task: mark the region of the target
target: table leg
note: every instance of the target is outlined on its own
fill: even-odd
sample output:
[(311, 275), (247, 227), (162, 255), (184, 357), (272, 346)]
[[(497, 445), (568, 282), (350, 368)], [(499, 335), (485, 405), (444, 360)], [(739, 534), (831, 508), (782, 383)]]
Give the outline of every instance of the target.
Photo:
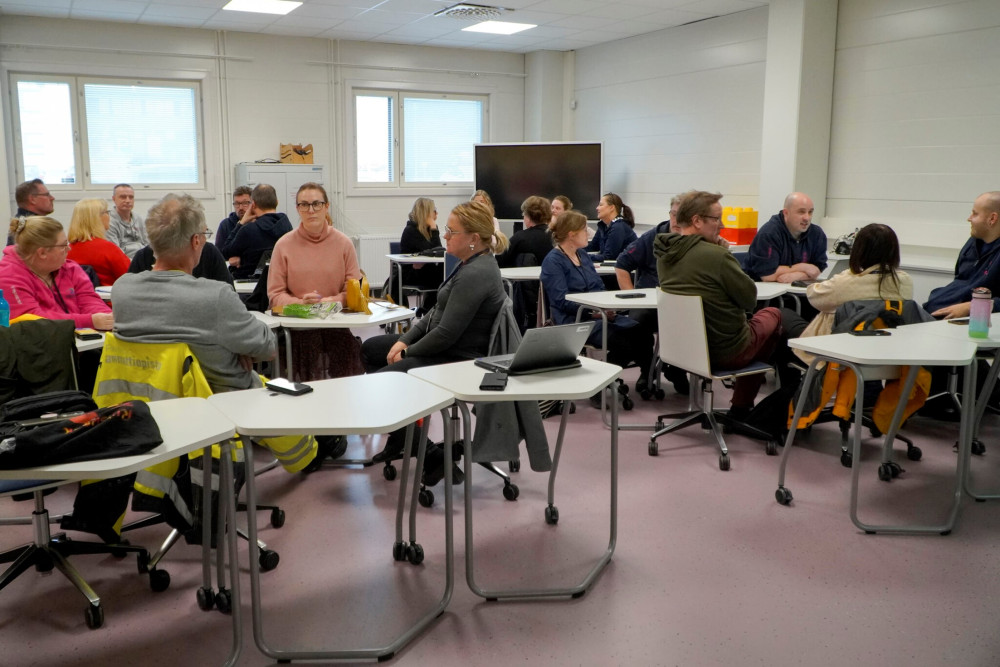
[[(238, 535), (236, 529), (236, 506), (233, 464), (231, 453), (232, 441), (228, 439), (220, 445), (220, 475), (219, 520), (226, 529), (228, 539), (233, 633), (233, 646), (225, 664), (226, 667), (236, 664), (242, 650), (242, 614), (239, 577), (238, 548)], [(217, 549), (220, 562), (224, 559), (224, 548), (221, 542), (217, 542)], [(253, 505), (249, 505), (248, 517), (255, 514), (252, 509)], [(211, 459), (209, 450), (205, 463), (209, 463)], [(205, 506), (210, 506), (211, 502), (205, 502)], [(252, 478), (252, 467), (249, 474)], [(206, 491), (210, 493), (210, 485)], [(253, 446), (248, 441), (248, 447)]]
[[(979, 398), (976, 403), (972, 435), (971, 436), (973, 441), (977, 439), (980, 425), (985, 414), (989, 399), (996, 384), (997, 378), (1000, 373), (1000, 349), (997, 349), (995, 355)], [(967, 467), (964, 473), (964, 489), (966, 493), (977, 501), (994, 500), (1000, 499), (1000, 493), (995, 492), (987, 494), (979, 492), (972, 488), (971, 483), (970, 471)]]
[[(618, 460), (618, 401), (611, 402), (610, 500), (609, 542), (606, 550), (579, 584), (569, 587), (486, 591), (475, 582), (472, 492), (471, 480), (472, 458), (470, 417), (468, 408), (464, 402), (456, 401), (462, 412), (464, 425), (466, 470), (465, 477), (466, 569), (466, 581), (473, 593), (488, 600), (563, 597), (578, 598), (587, 592), (613, 556), (617, 540), (617, 494)], [(565, 430), (563, 421), (556, 446), (556, 454), (550, 474), (549, 501), (551, 506), (554, 491), (553, 480)], [(564, 407), (563, 420), (568, 413)], [(613, 381), (607, 386), (613, 386)]]

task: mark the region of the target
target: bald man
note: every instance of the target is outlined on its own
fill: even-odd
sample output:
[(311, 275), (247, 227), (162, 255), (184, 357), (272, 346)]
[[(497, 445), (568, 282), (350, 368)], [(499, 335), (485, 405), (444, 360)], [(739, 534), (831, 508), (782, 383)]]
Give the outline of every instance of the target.
[(970, 237), (961, 250), (955, 266), (954, 280), (947, 285), (932, 290), (923, 308), (936, 317), (948, 319), (968, 316), (971, 302), (971, 291), (978, 287), (985, 287), (993, 291), (993, 312), (1000, 311), (1000, 245), (1000, 190), (982, 193), (973, 203), (972, 212), (968, 219), (970, 226)]
[(783, 209), (762, 226), (750, 245), (745, 270), (755, 281), (788, 283), (801, 280), (815, 280), (827, 265), (827, 238), (822, 229), (811, 224), (814, 208), (811, 198), (800, 192), (793, 192), (786, 197)]

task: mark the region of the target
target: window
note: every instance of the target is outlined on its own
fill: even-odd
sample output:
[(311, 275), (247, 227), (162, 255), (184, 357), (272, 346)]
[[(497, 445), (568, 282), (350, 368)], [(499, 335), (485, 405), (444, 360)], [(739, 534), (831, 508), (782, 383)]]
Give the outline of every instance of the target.
[(402, 187), (409, 185), (467, 185), (474, 181), (474, 145), (485, 141), (484, 131), (488, 99), (484, 96), (358, 90), (354, 92), (355, 183), (360, 186), (372, 185)]
[(27, 75), (11, 76), (14, 96), (16, 156), (19, 180), (38, 178), (55, 187), (61, 185), (82, 188), (128, 182), (134, 185), (169, 186), (201, 186), (203, 182), (200, 105), (200, 90), (196, 82), (144, 81)]

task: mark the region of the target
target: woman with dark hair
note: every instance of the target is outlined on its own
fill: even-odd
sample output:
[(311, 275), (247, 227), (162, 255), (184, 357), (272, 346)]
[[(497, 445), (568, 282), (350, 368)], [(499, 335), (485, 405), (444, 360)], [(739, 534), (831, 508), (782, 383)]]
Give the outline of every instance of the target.
[(594, 262), (609, 261), (617, 260), (619, 255), (637, 236), (634, 230), (634, 217), (631, 209), (623, 203), (622, 199), (616, 193), (608, 193), (602, 196), (596, 209), (599, 221), (597, 227), (597, 232), (586, 248)]
[[(400, 239), (400, 252), (404, 254), (416, 254), (435, 248), (441, 248), (440, 234), (436, 222), (438, 214), (433, 200), (421, 197), (415, 200)], [(437, 300), (436, 290), (443, 280), (443, 264), (437, 263), (428, 264), (401, 264), (403, 284), (425, 290), (431, 290), (424, 294), (420, 308), (424, 313), (434, 307)], [(402, 296), (393, 294), (393, 298), (400, 297), (396, 300), (402, 302)], [(399, 285), (396, 280), (389, 285)]]
[[(541, 281), (555, 325), (576, 322), (579, 305), (566, 299), (567, 294), (601, 291), (605, 289), (590, 257), (584, 250), (587, 244), (587, 218), (579, 211), (569, 211), (562, 214), (549, 226), (555, 249), (549, 252), (542, 264)], [(651, 365), (653, 354), (653, 335), (649, 328), (624, 315), (617, 315), (611, 311), (609, 318), (607, 349), (609, 363), (625, 366), (633, 362), (640, 368), (640, 377), (636, 387), (645, 386), (647, 373)], [(588, 343), (595, 346), (601, 346), (602, 328), (595, 327)], [(592, 317), (599, 317), (598, 313), (592, 313)]]
[(900, 253), (897, 236), (891, 228), (884, 224), (872, 223), (857, 232), (850, 257), (849, 268), (827, 280), (807, 286), (806, 296), (819, 313), (801, 333), (802, 337), (824, 335), (832, 332), (835, 313), (839, 306), (850, 301), (872, 299), (913, 299), (913, 282), (910, 276), (899, 269)]

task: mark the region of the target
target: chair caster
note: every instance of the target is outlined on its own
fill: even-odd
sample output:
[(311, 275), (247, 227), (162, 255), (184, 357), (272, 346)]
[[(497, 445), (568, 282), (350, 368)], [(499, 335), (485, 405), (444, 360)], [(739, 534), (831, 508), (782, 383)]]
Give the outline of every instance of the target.
[(137, 567), (139, 574), (146, 574), (149, 570), (148, 565), (150, 560), (150, 556), (148, 551), (144, 551), (137, 554)]
[(840, 460), (843, 467), (850, 468), (852, 467), (852, 453), (846, 450), (842, 450)]
[(418, 502), (422, 507), (429, 508), (433, 506), (435, 498), (433, 492), (429, 489), (421, 489), (418, 494)]
[(658, 388), (654, 390), (653, 395), (657, 400), (663, 400), (665, 397), (665, 393), (663, 389), (659, 388)]
[(658, 456), (658, 444), (656, 440), (651, 438), (648, 445), (648, 452), (649, 456)]
[(270, 523), (273, 528), (280, 529), (285, 523), (285, 512), (279, 508), (276, 508), (271, 511), (270, 519)]
[(424, 552), (421, 545), (412, 542), (406, 549), (406, 559), (413, 565), (418, 565), (422, 563), (424, 559)]
[(878, 471), (878, 476), (881, 481), (891, 481), (891, 479), (898, 477), (900, 473), (905, 472), (897, 463), (891, 461), (880, 464)]
[(510, 483), (506, 483), (502, 490), (504, 498), (509, 501), (514, 501), (518, 499), (519, 493), (519, 489), (517, 485)]
[(100, 628), (104, 622), (104, 615), (103, 608), (99, 603), (96, 605), (89, 605), (85, 611), (85, 621), (88, 628), (92, 630)]
[(775, 498), (778, 503), (786, 506), (790, 504), (793, 499), (792, 494), (790, 490), (784, 487), (778, 487), (775, 493)]
[(508, 462), (509, 472), (515, 473), (520, 471), (520, 462), (519, 458)]
[(397, 470), (393, 464), (387, 462), (384, 467), (382, 473), (384, 478), (388, 481), (392, 481), (396, 479), (397, 475)]
[(778, 452), (778, 448), (779, 444), (776, 440), (768, 440), (765, 446), (765, 452), (767, 456), (776, 456)]
[(273, 570), (277, 567), (280, 559), (279, 554), (275, 551), (266, 549), (260, 551), (258, 560), (261, 571), (265, 572)]
[(169, 572), (158, 569), (152, 569), (148, 571), (150, 587), (153, 592), (164, 592), (169, 586), (171, 581)]
[(922, 451), (919, 447), (910, 445), (912, 446), (908, 446), (906, 454), (907, 458), (912, 461), (917, 461), (921, 460), (922, 456)]
[(558, 523), (559, 517), (559, 513), (558, 508), (553, 505), (550, 505), (545, 508), (545, 519), (546, 523), (550, 525), (554, 525)]
[(196, 599), (199, 608), (204, 611), (209, 611), (214, 607), (215, 599), (213, 590), (209, 587), (200, 587), (196, 593)]
[(216, 606), (221, 613), (228, 614), (232, 612), (232, 599), (231, 592), (227, 589), (221, 587), (215, 597)]
[(400, 562), (406, 560), (407, 545), (403, 542), (394, 542), (392, 550), (392, 556), (394, 561)]
[(633, 409), (634, 405), (633, 401), (627, 396), (623, 396), (622, 403), (622, 409), (626, 411), (630, 411)]
[(721, 454), (719, 458), (719, 467), (721, 471), (726, 471), (730, 470), (730, 457), (726, 454)]
[(971, 444), (971, 450), (972, 454), (979, 456), (984, 454), (986, 449), (984, 444), (980, 441), (978, 439), (974, 439)]

